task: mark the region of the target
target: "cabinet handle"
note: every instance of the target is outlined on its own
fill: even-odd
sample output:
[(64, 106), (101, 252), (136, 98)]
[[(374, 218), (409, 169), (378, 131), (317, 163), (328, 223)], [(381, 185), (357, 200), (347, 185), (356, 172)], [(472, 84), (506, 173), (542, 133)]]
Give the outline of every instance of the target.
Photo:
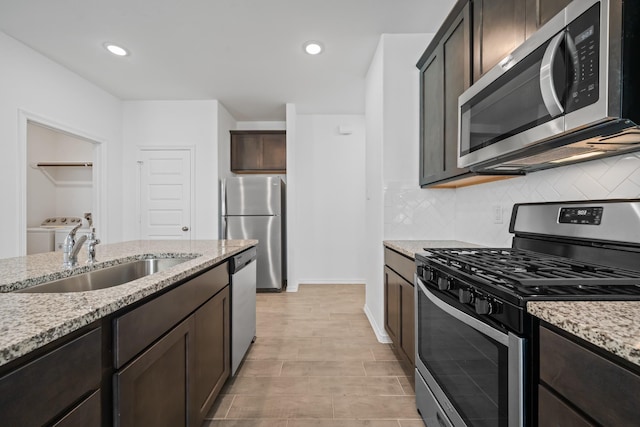
[(182, 231), (189, 231), (189, 227), (187, 226), (183, 226), (182, 229)]

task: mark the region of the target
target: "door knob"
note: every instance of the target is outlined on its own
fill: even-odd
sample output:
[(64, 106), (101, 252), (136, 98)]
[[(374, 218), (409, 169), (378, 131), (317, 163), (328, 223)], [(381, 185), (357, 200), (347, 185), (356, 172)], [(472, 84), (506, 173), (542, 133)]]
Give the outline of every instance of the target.
[(183, 226), (182, 229), (182, 231), (189, 231), (189, 227), (187, 226)]

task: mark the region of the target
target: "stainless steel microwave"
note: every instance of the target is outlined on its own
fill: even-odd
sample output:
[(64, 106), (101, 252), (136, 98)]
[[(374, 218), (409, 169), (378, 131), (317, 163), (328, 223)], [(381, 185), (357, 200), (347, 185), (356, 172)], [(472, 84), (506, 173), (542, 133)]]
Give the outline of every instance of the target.
[(574, 0), (508, 56), (488, 72), (459, 97), (459, 148), (458, 165), (477, 172), (498, 173), (522, 173), (640, 149), (640, 96), (640, 63), (638, 51), (640, 44), (640, 2), (617, 0)]

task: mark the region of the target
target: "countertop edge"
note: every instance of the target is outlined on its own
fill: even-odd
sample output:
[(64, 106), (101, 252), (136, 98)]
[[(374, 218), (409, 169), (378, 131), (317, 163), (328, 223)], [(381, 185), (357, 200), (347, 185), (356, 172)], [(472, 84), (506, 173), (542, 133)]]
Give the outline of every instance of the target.
[(637, 321), (640, 316), (640, 302), (634, 301), (532, 301), (527, 303), (527, 312), (532, 315), (627, 361), (640, 366), (640, 326)]
[(396, 251), (412, 259), (415, 259), (415, 254), (422, 251), (426, 248), (458, 248), (456, 247), (466, 248), (481, 247), (481, 245), (465, 242), (453, 240), (383, 240), (383, 246)]

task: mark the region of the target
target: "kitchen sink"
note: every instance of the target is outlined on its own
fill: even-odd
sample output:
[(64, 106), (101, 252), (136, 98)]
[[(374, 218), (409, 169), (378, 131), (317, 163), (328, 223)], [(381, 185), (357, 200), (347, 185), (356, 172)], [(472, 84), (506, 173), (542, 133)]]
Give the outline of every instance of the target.
[(89, 291), (108, 288), (119, 285), (168, 269), (193, 258), (181, 257), (183, 258), (156, 258), (139, 260), (95, 270), (88, 272), (53, 281), (48, 282), (16, 291), (26, 293), (63, 293)]

